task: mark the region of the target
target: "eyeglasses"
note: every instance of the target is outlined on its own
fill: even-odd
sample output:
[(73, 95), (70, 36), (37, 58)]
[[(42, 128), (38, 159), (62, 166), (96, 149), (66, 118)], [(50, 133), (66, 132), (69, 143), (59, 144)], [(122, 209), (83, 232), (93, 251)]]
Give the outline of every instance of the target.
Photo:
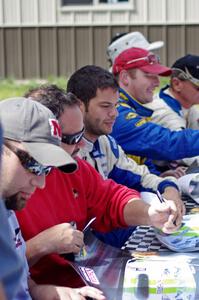
[(143, 61), (147, 62), (149, 64), (156, 64), (160, 63), (160, 60), (159, 56), (158, 56), (154, 54), (150, 54), (145, 57), (143, 57), (131, 60), (126, 63), (126, 65), (136, 62)]
[(5, 146), (11, 150), (18, 158), (21, 164), (26, 170), (35, 175), (39, 176), (44, 175), (48, 175), (50, 172), (52, 168), (51, 166), (43, 166), (43, 165), (39, 163), (25, 151), (16, 147), (15, 146), (8, 143), (5, 143)]
[(187, 80), (194, 84), (198, 89), (199, 85), (199, 79), (193, 77), (190, 73), (186, 67), (185, 66), (185, 71), (182, 70), (177, 68), (172, 68), (172, 70), (180, 71), (179, 72), (178, 78), (182, 80)]
[(84, 127), (81, 131), (74, 134), (68, 135), (66, 134), (62, 134), (62, 143), (64, 143), (70, 145), (74, 145), (78, 143), (79, 143), (83, 136), (84, 132)]

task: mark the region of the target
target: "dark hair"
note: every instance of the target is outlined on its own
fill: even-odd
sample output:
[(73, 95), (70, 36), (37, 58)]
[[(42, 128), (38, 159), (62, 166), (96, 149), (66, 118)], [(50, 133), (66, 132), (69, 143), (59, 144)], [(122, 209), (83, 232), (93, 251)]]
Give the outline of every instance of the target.
[(121, 32), (123, 33), (117, 32), (112, 38), (109, 44), (109, 46), (114, 42), (125, 35), (129, 33), (127, 32)]
[(67, 92), (71, 92), (76, 95), (78, 99), (79, 99), (84, 103), (86, 107), (91, 99), (95, 97), (98, 89), (102, 90), (108, 88), (112, 88), (113, 90), (117, 90), (118, 88), (118, 84), (114, 77), (111, 73), (104, 69), (100, 67), (92, 65), (87, 65), (74, 72), (68, 81), (67, 88)]
[(77, 106), (75, 105), (80, 106), (80, 102), (74, 94), (70, 93), (66, 94), (64, 90), (60, 88), (55, 85), (43, 85), (39, 87), (31, 89), (24, 95), (26, 98), (30, 98), (35, 101), (39, 102), (51, 110), (58, 119), (64, 111), (65, 106), (70, 106), (68, 107)]

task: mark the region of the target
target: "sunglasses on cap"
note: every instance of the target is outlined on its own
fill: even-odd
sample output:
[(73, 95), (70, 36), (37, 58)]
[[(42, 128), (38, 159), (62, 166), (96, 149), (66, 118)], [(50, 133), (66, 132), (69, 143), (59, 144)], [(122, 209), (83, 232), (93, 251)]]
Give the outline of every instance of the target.
[(43, 166), (43, 165), (39, 163), (25, 151), (16, 147), (15, 146), (8, 143), (5, 143), (5, 146), (11, 150), (18, 158), (21, 164), (24, 168), (25, 169), (31, 173), (38, 176), (44, 175), (48, 175), (50, 172), (52, 168), (51, 166)]
[(78, 143), (79, 143), (83, 136), (84, 132), (84, 127), (81, 131), (74, 134), (69, 135), (67, 134), (62, 134), (62, 143), (64, 143), (70, 145), (74, 145)]
[(199, 87), (199, 79), (193, 77), (190, 73), (186, 67), (185, 66), (185, 71), (182, 70), (177, 68), (172, 68), (172, 70), (175, 70), (180, 72), (180, 75), (179, 73), (178, 78), (183, 80), (187, 80), (194, 84), (195, 86)]
[(158, 64), (160, 63), (160, 59), (158, 55), (153, 54), (149, 54), (145, 57), (143, 57), (131, 60), (126, 63), (126, 65), (136, 62), (143, 61), (147, 62), (149, 64)]

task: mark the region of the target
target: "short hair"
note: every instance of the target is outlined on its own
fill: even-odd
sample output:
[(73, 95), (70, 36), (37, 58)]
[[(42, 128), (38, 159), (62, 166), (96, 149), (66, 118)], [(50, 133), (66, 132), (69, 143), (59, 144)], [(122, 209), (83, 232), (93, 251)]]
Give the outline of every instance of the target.
[(72, 107), (75, 106), (80, 106), (80, 102), (74, 94), (70, 93), (66, 94), (64, 90), (60, 88), (53, 84), (54, 85), (43, 85), (39, 87), (31, 89), (24, 95), (26, 98), (30, 98), (35, 101), (39, 102), (51, 110), (56, 117), (58, 120), (63, 112), (66, 106)]
[(171, 80), (173, 78), (177, 78), (181, 80), (181, 81), (185, 81), (188, 80), (188, 79), (181, 75), (183, 75), (182, 72), (183, 74), (182, 70), (178, 69), (172, 69), (172, 74), (170, 76)]
[(98, 89), (102, 90), (107, 88), (111, 88), (114, 90), (118, 90), (118, 84), (116, 80), (112, 74), (108, 71), (98, 66), (91, 65), (87, 65), (74, 72), (68, 81), (67, 88), (67, 92), (71, 92), (74, 94), (87, 106), (90, 100), (96, 96), (97, 90)]
[(110, 45), (117, 40), (125, 35), (129, 34), (127, 33), (129, 32), (121, 32), (123, 33), (117, 32), (112, 38), (109, 44)]

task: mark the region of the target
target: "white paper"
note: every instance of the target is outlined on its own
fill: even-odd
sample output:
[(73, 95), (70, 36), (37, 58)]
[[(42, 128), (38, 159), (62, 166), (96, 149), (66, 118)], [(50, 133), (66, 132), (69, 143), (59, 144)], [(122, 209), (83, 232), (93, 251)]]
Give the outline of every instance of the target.
[(160, 230), (156, 229), (156, 236), (160, 241), (163, 244), (170, 249), (177, 252), (185, 252), (198, 251), (199, 249), (199, 214), (192, 214), (188, 215), (185, 215), (183, 218), (182, 224), (178, 231), (175, 232), (171, 234), (166, 234), (164, 233)]
[(199, 175), (198, 173), (194, 173), (192, 174), (188, 174), (183, 176), (178, 179), (179, 186), (181, 190), (184, 194), (189, 196), (198, 203), (199, 203)]

